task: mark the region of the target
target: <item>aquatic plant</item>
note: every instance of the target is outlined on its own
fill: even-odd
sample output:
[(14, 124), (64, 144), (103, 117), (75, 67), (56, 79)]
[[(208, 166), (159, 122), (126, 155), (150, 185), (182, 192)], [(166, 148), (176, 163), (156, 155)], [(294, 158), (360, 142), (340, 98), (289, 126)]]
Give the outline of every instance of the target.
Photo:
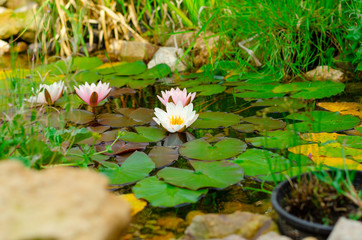
[(182, 91), (177, 87), (176, 89), (172, 88), (171, 89), (170, 91), (161, 91), (162, 97), (161, 99), (161, 97), (157, 95), (158, 99), (162, 102), (162, 104), (166, 106), (169, 101), (170, 103), (170, 96), (171, 98), (173, 103), (177, 104), (180, 101), (184, 107), (193, 101), (195, 97), (196, 93), (196, 92), (187, 94), (187, 91), (185, 87)]
[(52, 105), (62, 96), (64, 88), (64, 83), (63, 81), (59, 81), (54, 83), (50, 85), (44, 84), (40, 84), (38, 89), (34, 91), (34, 89), (32, 89), (36, 96), (32, 96), (27, 99), (27, 101), (33, 104), (37, 104), (46, 105), (44, 104)]
[(191, 103), (184, 107), (181, 101), (178, 101), (176, 105), (170, 102), (166, 104), (166, 111), (164, 111), (159, 108), (155, 108), (155, 113), (156, 117), (152, 118), (155, 122), (163, 127), (168, 131), (172, 133), (177, 132), (182, 132), (194, 122), (198, 118), (198, 114), (193, 109), (193, 104)]
[(74, 87), (77, 94), (82, 100), (88, 104), (93, 108), (98, 105), (99, 102), (106, 98), (109, 93), (111, 89), (109, 86), (109, 83), (103, 83), (100, 81), (96, 86), (93, 82), (90, 86), (87, 81), (84, 85), (79, 85), (78, 88)]

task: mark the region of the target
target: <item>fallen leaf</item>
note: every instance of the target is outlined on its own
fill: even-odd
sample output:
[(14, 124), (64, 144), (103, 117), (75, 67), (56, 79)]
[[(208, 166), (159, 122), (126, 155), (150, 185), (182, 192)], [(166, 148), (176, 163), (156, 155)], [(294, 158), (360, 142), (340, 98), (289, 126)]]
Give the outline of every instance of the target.
[(137, 199), (133, 193), (129, 194), (123, 194), (119, 195), (120, 198), (126, 201), (130, 204), (131, 208), (131, 216), (133, 216), (140, 212), (141, 211), (146, 207), (147, 203), (148, 202), (140, 199)]

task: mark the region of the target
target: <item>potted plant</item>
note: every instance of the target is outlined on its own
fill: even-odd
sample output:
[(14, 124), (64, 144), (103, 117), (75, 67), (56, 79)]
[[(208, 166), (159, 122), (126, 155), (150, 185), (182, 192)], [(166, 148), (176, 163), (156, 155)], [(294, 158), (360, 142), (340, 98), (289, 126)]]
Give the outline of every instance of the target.
[(332, 230), (335, 223), (339, 217), (343, 216), (361, 220), (362, 218), (362, 171), (346, 171), (333, 169), (335, 170), (309, 172), (292, 178), (282, 182), (276, 186), (272, 193), (271, 201), (274, 208), (279, 215), (278, 224), (281, 232), (295, 239), (301, 239), (308, 236), (313, 236), (319, 239), (326, 239)]

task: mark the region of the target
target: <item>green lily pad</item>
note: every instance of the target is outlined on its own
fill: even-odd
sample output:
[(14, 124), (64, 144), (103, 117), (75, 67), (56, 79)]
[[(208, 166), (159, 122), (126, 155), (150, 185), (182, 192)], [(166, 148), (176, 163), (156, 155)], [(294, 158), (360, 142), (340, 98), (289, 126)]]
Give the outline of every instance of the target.
[[(64, 163), (79, 163), (85, 160), (84, 159), (82, 156), (84, 154), (82, 150), (78, 147), (73, 147), (75, 148), (72, 148), (68, 151), (66, 157), (65, 155), (66, 161), (65, 159)], [(93, 156), (92, 156), (91, 160), (99, 162), (104, 161), (105, 161), (110, 158), (109, 156), (100, 154), (98, 154)]]
[(108, 168), (101, 167), (97, 170), (101, 173), (107, 176), (110, 180), (110, 184), (122, 185), (126, 184), (130, 184), (137, 181), (142, 179), (148, 176), (151, 171), (155, 168), (155, 164), (145, 153), (136, 151), (129, 157), (124, 161), (120, 167)]
[(193, 128), (212, 128), (227, 127), (238, 124), (241, 121), (242, 117), (238, 115), (232, 113), (216, 112), (202, 112), (204, 113), (199, 113), (199, 117), (198, 118), (191, 126)]
[(152, 206), (159, 207), (172, 207), (177, 206), (182, 204), (193, 203), (197, 202), (201, 196), (206, 194), (208, 191), (207, 189), (203, 189), (196, 191), (191, 190), (177, 187), (166, 183), (166, 182), (158, 180), (156, 176), (154, 176), (142, 180), (137, 183), (133, 188), (134, 195), (138, 198), (142, 198), (148, 201)]
[(265, 117), (263, 118), (254, 116), (252, 117), (248, 117), (243, 119), (244, 122), (252, 123), (253, 124), (249, 124), (253, 127), (252, 131), (250, 131), (251, 130), (250, 126), (244, 126), (247, 124), (242, 124), (234, 126), (233, 127), (235, 130), (244, 131), (246, 127), (247, 132), (252, 132), (256, 130), (259, 131), (267, 131), (279, 129), (286, 127), (286, 123), (280, 120), (271, 118), (269, 117)]
[(150, 127), (138, 126), (140, 127), (135, 127), (136, 132), (132, 132), (122, 131), (122, 136), (119, 138), (122, 140), (132, 142), (157, 142), (163, 139), (166, 135), (166, 134), (165, 130), (158, 128), (154, 127)]
[(141, 89), (154, 84), (156, 80), (155, 79), (137, 80), (133, 79), (130, 77), (117, 76), (113, 76), (110, 78), (105, 78), (104, 82), (109, 82), (111, 86), (115, 86), (120, 87), (127, 85), (131, 88), (134, 89)]
[(96, 68), (103, 64), (103, 61), (96, 57), (75, 57), (74, 59), (73, 57), (72, 67), (72, 71), (81, 70), (91, 70)]
[(362, 149), (362, 137), (360, 136), (338, 136), (336, 140), (344, 146), (353, 148)]
[(279, 85), (272, 90), (275, 93), (291, 93), (291, 97), (295, 98), (308, 99), (318, 99), (332, 96), (342, 92), (346, 86), (344, 84), (339, 82), (325, 81), (318, 81), (316, 82), (297, 82), (281, 85)]
[(226, 89), (226, 87), (221, 85), (215, 84), (211, 84), (209, 85), (201, 85), (192, 87), (187, 90), (190, 92), (199, 92), (199, 94), (197, 95), (204, 96), (208, 96), (221, 93)]
[(140, 74), (136, 75), (137, 76), (132, 76), (133, 79), (139, 79), (146, 80), (163, 78), (170, 74), (171, 74), (171, 70), (169, 66), (166, 64), (158, 64), (152, 68), (145, 71)]
[(272, 90), (276, 85), (272, 84), (261, 84), (259, 83), (255, 84), (245, 83), (242, 85), (238, 86), (233, 89), (238, 92), (234, 93), (235, 98), (236, 97), (245, 98), (256, 98), (254, 99), (264, 98), (281, 97), (285, 95), (284, 93), (280, 94), (281, 93), (273, 93)]
[(171, 167), (167, 167), (158, 172), (157, 176), (161, 179), (170, 184), (194, 190), (207, 187), (220, 188), (224, 188), (236, 183), (243, 179), (243, 170), (237, 165), (230, 162), (224, 161), (203, 162), (201, 161), (189, 161), (195, 171), (186, 169), (175, 168)]
[(299, 145), (305, 143), (305, 141), (301, 140), (299, 136), (296, 132), (292, 131), (283, 131), (279, 130), (277, 131), (267, 132), (263, 133), (264, 136), (250, 138), (246, 138), (245, 141), (257, 147), (271, 148), (282, 149), (290, 147)]
[(179, 156), (177, 149), (169, 148), (171, 147), (159, 146), (154, 146), (151, 150), (148, 155), (156, 165), (156, 168), (160, 168), (171, 164), (177, 160)]
[(244, 169), (245, 175), (250, 176), (267, 175), (271, 173), (275, 173), (280, 172), (289, 168), (293, 166), (292, 162), (284, 157), (276, 153), (271, 152), (266, 150), (258, 149), (249, 149), (241, 154), (235, 159), (232, 162), (238, 165)]
[(81, 71), (83, 72), (79, 72), (75, 77), (78, 83), (83, 83), (88, 82), (89, 84), (94, 83), (95, 83), (103, 77), (96, 72), (94, 71)]
[(119, 114), (105, 113), (97, 116), (97, 120), (99, 124), (104, 125), (115, 127), (126, 127), (136, 125), (138, 125), (138, 122), (126, 116), (121, 115)]
[(122, 62), (111, 66), (111, 67), (95, 69), (96, 72), (103, 75), (109, 74), (122, 76), (126, 76), (137, 75), (142, 73), (146, 71), (147, 68), (144, 62), (140, 61), (137, 61), (133, 62)]
[(308, 112), (294, 113), (287, 116), (287, 119), (300, 121), (304, 122), (295, 122), (287, 126), (286, 129), (292, 129), (296, 131), (303, 132), (314, 132), (312, 133), (321, 132), (330, 132), (335, 131), (346, 130), (352, 128), (356, 126), (360, 123), (360, 118), (350, 115), (342, 115), (337, 112), (315, 111), (311, 111), (313, 112)]
[(243, 98), (254, 99), (258, 99), (262, 98), (262, 99), (266, 98), (281, 97), (285, 95), (286, 94), (282, 94), (270, 92), (266, 92), (250, 91), (247, 91), (243, 92), (234, 94), (235, 97)]
[(210, 161), (226, 159), (233, 157), (238, 154), (244, 151), (247, 147), (245, 143), (238, 139), (234, 138), (225, 138), (220, 141), (213, 145), (212, 145), (203, 139), (199, 139), (188, 142), (182, 145), (179, 151), (181, 155), (188, 158), (201, 160)]
[(303, 108), (307, 106), (307, 104), (302, 101), (302, 100), (290, 98), (284, 97), (286, 98), (279, 98), (267, 99), (255, 102), (250, 105), (255, 107), (260, 106), (264, 106), (267, 108), (265, 108), (260, 111), (267, 112), (293, 112), (299, 109)]

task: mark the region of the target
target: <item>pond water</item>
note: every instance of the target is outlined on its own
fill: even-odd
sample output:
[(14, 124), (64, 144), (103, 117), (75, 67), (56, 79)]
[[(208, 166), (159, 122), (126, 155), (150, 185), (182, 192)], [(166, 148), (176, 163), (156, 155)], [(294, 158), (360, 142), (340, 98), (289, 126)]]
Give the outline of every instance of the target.
[[(20, 100), (10, 100), (5, 110), (8, 116), (22, 115), (25, 124), (31, 123), (33, 132), (37, 130), (33, 140), (45, 142), (44, 149), (33, 150), (32, 154), (40, 154), (39, 160), (26, 162), (33, 167), (41, 168), (54, 164), (92, 168), (107, 176), (111, 182), (111, 190), (121, 194), (135, 193), (136, 197), (145, 199), (151, 204), (136, 215), (124, 239), (168, 239), (181, 236), (193, 215), (205, 213), (231, 213), (237, 210), (265, 214), (272, 214), (268, 191), (272, 190), (275, 183), (295, 174), (311, 170), (315, 165), (321, 163), (333, 167), (343, 167), (343, 157), (350, 169), (361, 169), (360, 123), (361, 111), (360, 97), (361, 82), (352, 82), (347, 84), (330, 82), (307, 82), (283, 83), (280, 77), (264, 73), (244, 74), (237, 72), (233, 64), (224, 63), (210, 71), (181, 75), (171, 75), (168, 67), (163, 64), (147, 71), (144, 62), (104, 64), (95, 58), (76, 58), (72, 63), (61, 61), (35, 68), (32, 72), (23, 69), (22, 77), (15, 77), (16, 73), (9, 71), (3, 79), (8, 93)], [(187, 134), (168, 134), (152, 120), (154, 107), (164, 108), (157, 98), (164, 91), (176, 86), (185, 87), (191, 92), (197, 92), (197, 96), (193, 102), (194, 109), (200, 114), (198, 120), (187, 130)], [(65, 95), (55, 103), (55, 107), (32, 108), (23, 100), (31, 95), (26, 89), (35, 88), (43, 80), (48, 84), (64, 79), (68, 88)], [(74, 94), (73, 87), (86, 82), (98, 81), (109, 82), (113, 89), (108, 98), (95, 107), (94, 112)], [(17, 66), (30, 67), (28, 57), (22, 57)], [(11, 69), (10, 59), (3, 58), (1, 65), (6, 69)], [(54, 154), (51, 161), (39, 153), (48, 151)], [(76, 132), (74, 126), (95, 133)], [(30, 157), (16, 150), (14, 156)], [(24, 129), (27, 138), (31, 142), (33, 137)], [(101, 156), (93, 151), (104, 151)], [(71, 138), (66, 129), (74, 133)], [(159, 195), (154, 197), (154, 191), (159, 191)], [(105, 152), (110, 147), (114, 152)], [(345, 101), (350, 103), (336, 104)], [(169, 158), (165, 160), (166, 153)]]

